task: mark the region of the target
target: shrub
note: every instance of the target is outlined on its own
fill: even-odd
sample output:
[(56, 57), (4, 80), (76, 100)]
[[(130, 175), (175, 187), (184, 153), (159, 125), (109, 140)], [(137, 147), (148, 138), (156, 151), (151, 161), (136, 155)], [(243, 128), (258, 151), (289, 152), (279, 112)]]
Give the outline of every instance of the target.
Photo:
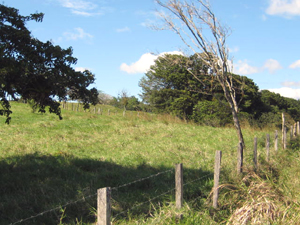
[(227, 107), (226, 103), (217, 101), (217, 100), (210, 101), (204, 100), (206, 101), (199, 101), (195, 107), (194, 107), (192, 119), (197, 123), (205, 125), (214, 126), (224, 126), (227, 124), (232, 122), (230, 109)]

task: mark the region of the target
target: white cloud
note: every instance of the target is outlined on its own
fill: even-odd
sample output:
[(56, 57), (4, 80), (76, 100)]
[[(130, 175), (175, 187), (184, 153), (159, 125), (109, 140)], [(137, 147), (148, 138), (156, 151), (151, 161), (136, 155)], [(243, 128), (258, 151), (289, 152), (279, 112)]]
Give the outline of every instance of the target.
[(100, 13), (92, 13), (84, 11), (72, 10), (72, 13), (78, 15), (89, 17), (89, 16), (93, 16), (97, 14), (100, 15)]
[(289, 66), (289, 68), (293, 69), (300, 68), (300, 60), (298, 60), (296, 61)]
[(116, 32), (120, 33), (125, 32), (131, 31), (130, 30), (130, 28), (126, 26), (127, 27), (116, 29)]
[(246, 60), (242, 61), (243, 60), (239, 60), (237, 64), (234, 64), (234, 70), (233, 72), (240, 75), (247, 75), (257, 73), (259, 72), (259, 68), (257, 67), (250, 66)]
[(270, 4), (268, 8), (266, 9), (266, 13), (270, 15), (278, 15), (286, 17), (288, 17), (300, 15), (300, 0), (269, 0)]
[(229, 52), (234, 53), (239, 51), (239, 47), (235, 47), (233, 48), (229, 48)]
[(89, 70), (90, 72), (90, 69), (89, 68), (81, 67), (77, 67), (76, 66), (75, 71), (82, 72), (86, 71), (84, 70)]
[(264, 64), (263, 69), (266, 69), (272, 74), (278, 70), (283, 68), (282, 67), (278, 61), (273, 59), (268, 59)]
[(278, 61), (273, 59), (267, 59), (262, 67), (256, 67), (249, 65), (248, 61), (246, 60), (239, 60), (235, 65), (234, 63), (234, 68), (233, 72), (240, 75), (247, 75), (261, 72), (265, 70), (265, 69), (267, 70), (272, 74), (276, 72), (277, 70), (282, 69), (282, 67)]
[(141, 73), (145, 73), (149, 70), (151, 65), (154, 65), (156, 59), (160, 56), (162, 56), (166, 54), (172, 54), (183, 55), (183, 53), (178, 51), (174, 51), (172, 52), (164, 52), (158, 55), (155, 55), (151, 53), (146, 53), (141, 56), (139, 60), (129, 65), (125, 63), (122, 63), (120, 67), (120, 70), (130, 74)]
[(289, 87), (281, 87), (283, 88), (275, 89), (269, 89), (269, 91), (280, 94), (282, 96), (290, 98), (299, 99), (300, 99), (300, 89), (293, 89)]
[[(62, 6), (66, 8), (69, 8), (73, 14), (79, 15), (82, 16), (90, 16), (103, 15), (106, 13), (108, 13), (114, 11), (114, 9), (110, 7), (103, 7), (99, 8), (98, 5), (90, 1), (86, 0), (57, 0), (61, 5)], [(96, 2), (99, 3), (99, 1), (99, 0)], [(103, 3), (103, 1), (100, 1), (101, 2)]]
[(150, 28), (153, 27), (154, 23), (155, 25), (155, 20), (151, 19), (146, 19), (146, 21), (141, 23), (140, 25), (144, 27), (145, 27), (149, 28), (150, 26)]
[(287, 87), (300, 87), (300, 82), (289, 81), (285, 81), (281, 83), (282, 86)]
[(66, 32), (63, 34), (64, 36), (67, 40), (71, 40), (86, 39), (86, 38), (91, 39), (93, 38), (93, 35), (90, 34), (85, 32), (82, 28), (78, 27), (79, 28), (74, 28), (75, 32)]
[(59, 1), (63, 7), (69, 8), (75, 10), (92, 10), (98, 7), (97, 6), (97, 5), (91, 2), (83, 0), (59, 0)]

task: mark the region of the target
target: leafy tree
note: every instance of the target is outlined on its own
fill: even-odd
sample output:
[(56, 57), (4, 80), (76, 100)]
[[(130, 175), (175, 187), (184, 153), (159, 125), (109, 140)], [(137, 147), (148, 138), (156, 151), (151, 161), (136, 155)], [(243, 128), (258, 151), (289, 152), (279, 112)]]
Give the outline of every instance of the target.
[(132, 96), (128, 98), (127, 110), (136, 111), (140, 111), (141, 109), (141, 104), (139, 100), (134, 96)]
[(195, 105), (193, 115), (193, 120), (197, 123), (198, 123), (211, 126), (223, 126), (231, 122), (231, 113), (229, 108), (226, 103), (226, 102), (214, 99), (211, 101), (206, 101), (208, 100), (200, 101)]
[(138, 111), (142, 110), (142, 106), (140, 101), (134, 96), (128, 97), (126, 94), (126, 98), (125, 100), (123, 96), (122, 98), (120, 94), (118, 97), (114, 97), (110, 102), (110, 105), (112, 105), (118, 108), (124, 109), (124, 103), (126, 103), (126, 110), (137, 111)]
[[(208, 70), (206, 66), (196, 54), (189, 57), (178, 55), (167, 55), (159, 57), (151, 68), (141, 80), (139, 84), (142, 88), (142, 96), (143, 101), (151, 106), (154, 111), (161, 112), (172, 113), (185, 119), (193, 119), (197, 122), (199, 122), (199, 113), (208, 113), (212, 110), (201, 109), (198, 107), (205, 107), (209, 104), (203, 104), (198, 102), (205, 101), (215, 101), (213, 105), (223, 108), (227, 113), (230, 108), (227, 105), (221, 86), (207, 74)], [(241, 111), (253, 115), (259, 116), (259, 113), (255, 107), (261, 105), (258, 88), (254, 82), (246, 77), (232, 74), (232, 81), (234, 86), (244, 86), (241, 88), (236, 90), (236, 98)], [(197, 71), (204, 71), (196, 79), (190, 72), (194, 73)], [(229, 121), (227, 116), (220, 124), (221, 125)], [(215, 114), (214, 117), (221, 115), (222, 114)], [(196, 113), (198, 115), (192, 115)]]
[[(202, 93), (205, 88), (209, 87), (209, 83), (201, 84), (193, 77), (187, 69), (187, 65), (192, 70), (196, 67), (201, 67), (201, 62), (193, 58), (193, 56), (189, 57), (178, 55), (173, 55), (167, 54), (158, 58), (155, 63), (140, 81), (138, 86), (142, 87), (142, 98), (144, 103), (149, 104), (152, 109), (158, 112), (172, 113), (185, 119), (193, 113), (193, 107), (201, 98), (207, 98), (207, 96)], [(203, 78), (203, 83), (205, 82)]]
[(276, 117), (276, 121), (279, 121), (281, 117), (281, 113), (284, 112), (288, 114), (287, 118), (291, 117), (290, 118), (290, 122), (289, 123), (293, 124), (295, 120), (296, 121), (300, 121), (300, 101), (290, 98), (284, 97), (279, 94), (274, 93), (267, 90), (262, 90), (261, 93), (261, 100), (263, 104), (262, 107), (262, 111), (263, 113), (260, 119), (261, 122), (265, 124), (268, 123), (273, 123), (271, 122), (275, 120)]
[(14, 99), (21, 97), (25, 100), (33, 100), (39, 107), (39, 112), (45, 112), (46, 107), (49, 106), (49, 112), (57, 114), (61, 120), (62, 119), (59, 101), (65, 100), (69, 97), (71, 99), (81, 99), (85, 108), (89, 108), (89, 103), (96, 104), (98, 92), (95, 88), (89, 90), (88, 86), (94, 82), (95, 78), (93, 74), (89, 71), (80, 72), (73, 70), (72, 65), (76, 64), (77, 59), (72, 56), (72, 48), (62, 49), (60, 46), (54, 45), (49, 41), (44, 43), (33, 37), (30, 32), (26, 27), (26, 22), (31, 21), (42, 22), (43, 18), (43, 13), (36, 13), (29, 16), (22, 16), (17, 9), (0, 4), (0, 85), (0, 96), (2, 109), (0, 109), (0, 114), (6, 116), (6, 122), (9, 124), (11, 111), (8, 96), (10, 96)]
[(125, 111), (126, 111), (128, 103), (129, 97), (128, 91), (124, 89), (119, 93), (118, 99), (120, 103), (123, 107)]

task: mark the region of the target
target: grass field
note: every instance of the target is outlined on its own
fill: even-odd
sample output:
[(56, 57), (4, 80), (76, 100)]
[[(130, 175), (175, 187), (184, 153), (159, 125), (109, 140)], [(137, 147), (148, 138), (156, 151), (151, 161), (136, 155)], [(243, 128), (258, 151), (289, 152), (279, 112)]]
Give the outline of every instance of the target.
[[(119, 110), (117, 114), (112, 107), (109, 116), (107, 112), (109, 106), (103, 106), (103, 116), (89, 112), (74, 112), (70, 110), (63, 110), (63, 120), (59, 120), (55, 115), (32, 113), (28, 105), (20, 103), (12, 103), (12, 121), (10, 125), (4, 125), (4, 117), (0, 122), (0, 172), (0, 224), (7, 224), (18, 222), (22, 219), (30, 218), (17, 224), (95, 224), (96, 192), (99, 187), (117, 187), (163, 171), (171, 170), (176, 163), (183, 163), (184, 171), (184, 182), (188, 183), (199, 178), (199, 180), (186, 185), (184, 194), (185, 204), (181, 212), (183, 219), (178, 221), (177, 212), (174, 208), (174, 192), (170, 191), (174, 186), (174, 173), (171, 171), (155, 177), (120, 188), (112, 192), (112, 216), (114, 224), (219, 224), (228, 222), (238, 207), (247, 202), (246, 192), (250, 186), (242, 182), (235, 174), (238, 139), (234, 129), (230, 127), (226, 128), (205, 127), (187, 123), (168, 115), (154, 115), (142, 113), (137, 117), (137, 112), (127, 112), (125, 117)], [(275, 171), (285, 162), (289, 165), (282, 172), (282, 176), (276, 174), (276, 187), (283, 195), (295, 200), (289, 203), (290, 211), (286, 213), (286, 218), (297, 212), (298, 198), (295, 194), (298, 180), (291, 182), (289, 173), (293, 171), (295, 177), (299, 174), (293, 156), (299, 160), (298, 152), (294, 151), (284, 155), (289, 161), (280, 161), (281, 157), (272, 155), (272, 165), (266, 162), (262, 167), (262, 172), (257, 177), (268, 184), (272, 184)], [(245, 165), (251, 172), (253, 139), (257, 135), (260, 162), (264, 162), (265, 154), (264, 147), (266, 134), (270, 132), (272, 138), (274, 130), (259, 130), (248, 127), (243, 129), (246, 144), (245, 155)], [(220, 208), (214, 211), (211, 206), (210, 195), (213, 184), (214, 155), (216, 150), (222, 150), (221, 184), (225, 184), (220, 196)], [(252, 181), (256, 177), (253, 175), (246, 178)], [(298, 148), (296, 140), (291, 147)], [(154, 198), (168, 191), (166, 195)], [(29, 217), (44, 213), (34, 218)], [(239, 195), (244, 194), (244, 199)]]

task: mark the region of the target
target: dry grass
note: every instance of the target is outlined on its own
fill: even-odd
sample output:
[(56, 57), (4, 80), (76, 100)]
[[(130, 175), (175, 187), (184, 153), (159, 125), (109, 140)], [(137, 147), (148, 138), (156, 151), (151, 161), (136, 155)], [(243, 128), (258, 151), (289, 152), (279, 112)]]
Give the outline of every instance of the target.
[(248, 171), (247, 175), (242, 179), (242, 185), (237, 188), (233, 186), (229, 187), (224, 184), (222, 188), (232, 189), (234, 192), (238, 191), (240, 198), (236, 204), (238, 207), (234, 210), (232, 214), (228, 220), (227, 224), (235, 225), (258, 224), (299, 224), (299, 221), (295, 220), (296, 216), (299, 218), (298, 214), (299, 210), (297, 203), (287, 199), (279, 189), (279, 186), (271, 182), (273, 181), (259, 175), (252, 171)]
[(248, 175), (243, 178), (242, 182), (248, 185), (246, 189), (244, 190), (246, 199), (242, 204), (242, 206), (236, 209), (233, 213), (229, 220), (228, 224), (268, 224), (274, 222), (277, 218), (281, 217), (284, 212), (280, 210), (282, 202), (280, 198), (280, 195), (276, 189), (269, 183), (263, 180), (256, 174), (252, 172), (247, 174)]

